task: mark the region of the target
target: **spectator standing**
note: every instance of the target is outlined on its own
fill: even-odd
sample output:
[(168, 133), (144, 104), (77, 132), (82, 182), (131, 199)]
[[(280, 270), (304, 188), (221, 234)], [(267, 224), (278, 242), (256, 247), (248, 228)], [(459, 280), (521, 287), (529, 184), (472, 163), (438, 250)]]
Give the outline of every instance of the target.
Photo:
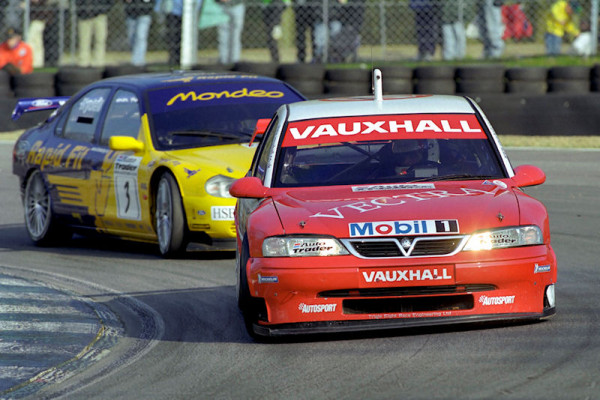
[(218, 26), (218, 38), (219, 60), (221, 64), (228, 64), (238, 62), (241, 56), (242, 42), (242, 33), (244, 24), (245, 12), (245, 5), (243, 0), (218, 0), (225, 13), (229, 18), (228, 21)]
[(432, 60), (435, 52), (436, 45), (440, 39), (440, 9), (437, 0), (410, 0), (409, 5), (415, 14), (415, 28), (416, 32), (418, 53), (417, 60), (422, 61), (427, 61)]
[(560, 55), (563, 37), (568, 33), (574, 36), (579, 36), (579, 30), (574, 21), (574, 11), (578, 9), (579, 5), (578, 2), (574, 1), (558, 0), (553, 3), (546, 16), (546, 32), (545, 37), (546, 55)]
[(152, 21), (152, 13), (154, 8), (154, 4), (153, 0), (124, 0), (126, 19), (126, 24), (128, 39), (132, 53), (131, 54), (131, 63), (136, 66), (144, 66), (146, 62), (147, 45), (149, 32)]
[(112, 5), (112, 0), (76, 0), (76, 11), (78, 19), (79, 49), (79, 54), (78, 65), (84, 67), (94, 66), (97, 67), (104, 67), (106, 59), (106, 52), (108, 21), (107, 15)]
[(4, 69), (12, 75), (28, 74), (33, 72), (33, 52), (31, 47), (23, 41), (21, 32), (14, 28), (8, 28), (6, 35), (6, 40), (0, 44), (0, 69)]
[(589, 20), (582, 20), (580, 23), (580, 34), (576, 37), (571, 46), (571, 53), (575, 55), (586, 57), (592, 56), (594, 52), (594, 48), (592, 39), (591, 26)]
[(456, 60), (463, 59), (466, 54), (466, 37), (465, 26), (463, 21), (464, 11), (464, 7), (463, 0), (444, 0), (442, 7), (442, 55), (444, 60)]
[(315, 53), (315, 43), (314, 28), (319, 19), (321, 12), (322, 6), (320, 1), (310, 0), (293, 0), (293, 5), (295, 24), (295, 41), (297, 52), (297, 60), (303, 63), (307, 61), (306, 44), (306, 35), (310, 30), (311, 36), (312, 50), (313, 58)]
[(33, 68), (39, 68), (44, 66), (45, 55), (44, 48), (44, 33), (46, 26), (46, 21), (48, 10), (47, 0), (30, 0), (30, 22), (26, 37), (29, 45), (32, 47), (33, 53)]
[(483, 44), (483, 57), (487, 59), (501, 58), (504, 50), (505, 44), (502, 38), (504, 33), (504, 26), (502, 22), (502, 10), (503, 0), (476, 0), (476, 24), (479, 31), (480, 39)]
[(282, 15), (289, 1), (290, 0), (263, 0), (262, 17), (266, 32), (267, 44), (271, 57), (272, 61), (276, 62), (280, 61), (279, 55), (278, 42), (281, 39), (282, 35), (281, 21)]
[[(364, 0), (329, 0), (328, 24), (326, 28), (324, 21), (320, 21), (314, 26), (315, 48), (314, 59), (318, 62), (344, 62), (351, 56), (355, 61), (357, 58), (357, 51), (360, 44), (360, 31), (364, 17)], [(326, 61), (324, 52), (326, 43), (328, 43), (328, 54)]]

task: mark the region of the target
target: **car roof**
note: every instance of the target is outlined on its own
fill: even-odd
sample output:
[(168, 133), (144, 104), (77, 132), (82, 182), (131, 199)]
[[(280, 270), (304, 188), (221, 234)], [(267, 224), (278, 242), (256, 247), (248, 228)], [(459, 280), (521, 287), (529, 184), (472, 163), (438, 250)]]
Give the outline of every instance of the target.
[(474, 114), (475, 110), (469, 99), (465, 97), (448, 95), (396, 95), (394, 96), (386, 96), (380, 101), (368, 96), (314, 100), (290, 104), (288, 120), (293, 121), (312, 119), (354, 116), (397, 114), (461, 113)]
[(142, 90), (166, 88), (171, 87), (176, 83), (188, 84), (204, 82), (211, 83), (256, 82), (269, 83), (285, 83), (280, 80), (274, 78), (245, 73), (223, 72), (189, 71), (178, 71), (149, 73), (145, 73), (130, 75), (126, 75), (108, 78), (98, 82), (99, 84), (103, 83), (107, 83), (119, 84), (136, 87)]

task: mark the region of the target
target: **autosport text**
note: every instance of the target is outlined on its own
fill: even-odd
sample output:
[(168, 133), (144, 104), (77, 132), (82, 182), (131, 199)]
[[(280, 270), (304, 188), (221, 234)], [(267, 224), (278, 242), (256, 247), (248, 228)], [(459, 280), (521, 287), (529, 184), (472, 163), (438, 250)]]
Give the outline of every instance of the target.
[(391, 221), (371, 222), (349, 223), (349, 231), (350, 237), (391, 236), (395, 236), (421, 234), (459, 233), (457, 220), (414, 220), (412, 221)]
[(390, 282), (402, 282), (438, 280), (453, 279), (447, 268), (435, 268), (431, 269), (411, 270), (374, 271), (368, 272), (362, 272), (363, 278), (367, 283)]
[(34, 143), (27, 156), (26, 162), (29, 164), (39, 165), (41, 169), (51, 166), (57, 168), (59, 167), (69, 169), (81, 169), (83, 160), (90, 150), (90, 148), (86, 146), (82, 146), (78, 145), (73, 147), (69, 144), (60, 144), (56, 147), (42, 147), (42, 141)]
[(512, 295), (513, 296), (505, 296), (489, 297), (484, 295), (479, 297), (479, 302), (484, 306), (496, 305), (513, 304), (516, 296)]
[(303, 313), (320, 313), (335, 312), (336, 310), (337, 304), (317, 304), (309, 305), (304, 303), (300, 303), (298, 309)]
[(310, 217), (320, 217), (342, 219), (346, 218), (341, 209), (347, 210), (348, 209), (362, 213), (379, 209), (383, 207), (404, 205), (408, 201), (425, 201), (433, 199), (442, 199), (452, 197), (484, 195), (494, 195), (499, 188), (495, 187), (490, 191), (468, 188), (459, 188), (457, 192), (451, 192), (444, 190), (435, 190), (390, 196), (380, 197), (374, 199), (352, 203), (341, 206), (328, 209), (329, 213), (318, 212)]
[(485, 135), (475, 116), (471, 115), (407, 115), (403, 116), (385, 116), (342, 118), (329, 120), (316, 120), (291, 123), (283, 143), (283, 147), (310, 144), (328, 143), (351, 140), (354, 141), (419, 138), (445, 138), (466, 139), (485, 138)]
[(267, 98), (280, 98), (284, 96), (283, 92), (277, 91), (268, 91), (260, 89), (250, 90), (245, 88), (232, 92), (227, 91), (217, 92), (211, 92), (197, 93), (192, 91), (185, 93), (180, 93), (171, 98), (167, 103), (167, 106), (171, 106), (177, 101), (185, 102), (189, 100), (194, 101), (206, 101), (224, 98), (240, 98), (244, 97)]

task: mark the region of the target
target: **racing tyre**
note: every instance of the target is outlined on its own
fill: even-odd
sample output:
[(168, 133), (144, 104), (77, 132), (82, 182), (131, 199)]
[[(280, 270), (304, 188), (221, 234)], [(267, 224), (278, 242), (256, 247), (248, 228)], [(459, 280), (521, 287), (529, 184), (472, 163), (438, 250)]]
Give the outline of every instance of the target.
[(255, 333), (252, 325), (257, 322), (259, 317), (259, 308), (256, 299), (251, 296), (249, 289), (248, 280), (245, 266), (249, 257), (249, 250), (247, 238), (244, 238), (242, 245), (241, 252), (237, 252), (236, 260), (237, 284), (237, 297), (238, 307), (242, 314), (247, 332), (253, 339), (260, 340), (265, 340)]
[(161, 255), (166, 258), (173, 258), (179, 256), (185, 252), (187, 244), (186, 238), (185, 217), (183, 208), (181, 195), (177, 184), (174, 177), (168, 173), (164, 173), (159, 180), (156, 192), (155, 201), (155, 226), (159, 248)]
[(26, 229), (31, 239), (36, 245), (41, 246), (54, 245), (71, 238), (72, 232), (57, 222), (52, 209), (52, 203), (50, 193), (40, 171), (36, 171), (31, 174), (26, 184), (24, 199), (24, 205), (25, 223)]

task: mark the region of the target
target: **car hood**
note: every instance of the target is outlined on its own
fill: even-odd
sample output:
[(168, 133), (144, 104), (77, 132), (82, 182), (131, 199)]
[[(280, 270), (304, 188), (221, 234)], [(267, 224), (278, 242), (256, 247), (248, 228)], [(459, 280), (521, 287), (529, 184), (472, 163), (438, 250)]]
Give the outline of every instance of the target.
[[(509, 186), (507, 181), (499, 181), (453, 182), (401, 185), (345, 186), (341, 187), (280, 189), (271, 195), (286, 234), (324, 234), (338, 237), (411, 235), (416, 234), (469, 233), (486, 228), (515, 225), (519, 224), (518, 190)], [(443, 229), (435, 229), (437, 220)]]
[(165, 160), (172, 161), (176, 161), (186, 165), (190, 169), (206, 171), (209, 170), (214, 174), (221, 174), (237, 178), (243, 177), (249, 169), (256, 147), (245, 144), (229, 144), (231, 145), (212, 146), (164, 152)]

